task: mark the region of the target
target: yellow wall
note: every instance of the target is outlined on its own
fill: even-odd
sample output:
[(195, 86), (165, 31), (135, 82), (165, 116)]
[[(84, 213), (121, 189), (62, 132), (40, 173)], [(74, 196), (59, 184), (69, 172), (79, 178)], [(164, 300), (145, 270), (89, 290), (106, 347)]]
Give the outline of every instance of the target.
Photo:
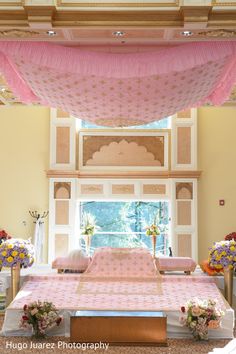
[[(216, 108), (210, 107), (198, 109), (198, 153), (199, 169), (203, 171), (199, 183), (199, 251), (199, 261), (207, 257), (208, 252), (208, 248), (215, 241), (221, 240), (229, 233), (236, 230), (236, 109), (227, 107)], [(219, 199), (225, 199), (225, 206), (219, 206)]]
[[(29, 215), (29, 210), (36, 210), (40, 212), (48, 209), (48, 180), (45, 173), (49, 165), (49, 136), (50, 112), (48, 108), (40, 107), (28, 107), (21, 106), (17, 107), (1, 107), (0, 112), (0, 229), (4, 229), (14, 236), (18, 237), (27, 238), (33, 235), (34, 226), (33, 220)], [(45, 247), (45, 261), (46, 257), (47, 247)], [(26, 227), (22, 222), (26, 220)], [(47, 222), (45, 228), (47, 234)]]
[[(34, 227), (33, 221), (27, 210), (37, 210), (41, 212), (48, 209), (48, 181), (45, 172), (49, 165), (49, 109), (42, 107), (1, 107), (0, 114), (0, 226), (14, 236), (26, 238), (32, 236)], [(224, 235), (236, 230), (236, 110), (232, 108), (216, 108), (209, 107), (199, 109), (198, 120), (198, 143), (199, 169), (203, 171), (199, 183), (199, 260), (207, 257), (208, 247), (215, 241), (223, 239)], [(218, 205), (218, 199), (225, 199), (226, 204), (223, 208)], [(47, 243), (44, 249), (45, 255), (47, 261)], [(22, 221), (26, 221), (26, 226), (23, 225)], [(47, 222), (45, 226), (47, 235)]]

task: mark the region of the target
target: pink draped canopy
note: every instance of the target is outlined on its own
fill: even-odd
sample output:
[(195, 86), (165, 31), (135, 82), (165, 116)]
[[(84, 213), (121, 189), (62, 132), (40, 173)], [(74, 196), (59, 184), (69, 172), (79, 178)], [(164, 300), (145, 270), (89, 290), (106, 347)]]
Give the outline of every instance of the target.
[(66, 47), (49, 43), (39, 42), (14, 42), (1, 42), (0, 51), (0, 69), (15, 95), (24, 103), (39, 103), (43, 105), (60, 108), (74, 116), (98, 125), (111, 126), (126, 126), (139, 125), (155, 121), (187, 108), (209, 103), (220, 105), (227, 99), (236, 80), (236, 42), (227, 41), (219, 42), (189, 43), (152, 52), (124, 53), (111, 53), (87, 51), (77, 47)]

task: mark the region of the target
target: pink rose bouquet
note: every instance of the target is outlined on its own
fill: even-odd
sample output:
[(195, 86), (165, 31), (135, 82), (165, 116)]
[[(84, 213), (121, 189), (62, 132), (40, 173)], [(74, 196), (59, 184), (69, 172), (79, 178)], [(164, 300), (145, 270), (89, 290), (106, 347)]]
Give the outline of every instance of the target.
[(216, 329), (220, 327), (221, 320), (224, 312), (216, 307), (216, 302), (211, 299), (205, 300), (201, 300), (197, 299), (190, 300), (186, 305), (181, 307), (182, 317), (181, 315), (180, 320), (181, 324), (189, 328), (194, 337), (198, 340), (208, 340), (208, 329)]
[(55, 326), (59, 326), (62, 320), (62, 317), (58, 315), (58, 311), (54, 305), (50, 302), (35, 301), (29, 304), (25, 304), (23, 308), (23, 314), (20, 321), (20, 327), (26, 329), (33, 329), (33, 337), (38, 338), (44, 338), (46, 335), (46, 330), (54, 327)]

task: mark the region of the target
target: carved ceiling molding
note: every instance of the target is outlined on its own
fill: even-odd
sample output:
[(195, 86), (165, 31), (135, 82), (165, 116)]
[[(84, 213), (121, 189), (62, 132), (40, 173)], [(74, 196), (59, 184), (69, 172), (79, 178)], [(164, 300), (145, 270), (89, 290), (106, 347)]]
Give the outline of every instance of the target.
[(196, 35), (196, 37), (211, 38), (232, 38), (236, 37), (236, 30), (231, 30), (221, 29), (217, 29), (219, 30), (214, 30), (198, 32)]
[(40, 32), (36, 31), (25, 30), (17, 29), (11, 29), (9, 30), (0, 30), (0, 38), (30, 38), (41, 35), (40, 34)]
[[(86, 26), (112, 26), (116, 25), (121, 26), (157, 26), (167, 28), (180, 28), (184, 29), (188, 26), (199, 29), (214, 26), (223, 27), (236, 25), (236, 1), (224, 2), (199, 0), (194, 2), (186, 0), (166, 0), (158, 1), (153, 0), (136, 2), (131, 0), (127, 1), (121, 0), (104, 2), (99, 0), (90, 1), (56, 0), (21, 0), (12, 2), (8, 1), (0, 2), (0, 27), (30, 27), (36, 29), (45, 28), (49, 29), (53, 27), (70, 28), (68, 27), (79, 28)], [(226, 6), (231, 8), (226, 11)]]

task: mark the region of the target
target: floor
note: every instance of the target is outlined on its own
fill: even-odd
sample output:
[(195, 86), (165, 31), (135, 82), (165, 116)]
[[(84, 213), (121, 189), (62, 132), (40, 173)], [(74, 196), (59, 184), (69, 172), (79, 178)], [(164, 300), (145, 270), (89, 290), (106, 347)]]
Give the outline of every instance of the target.
[[(96, 351), (92, 348), (71, 348), (72, 343), (69, 343), (69, 339), (64, 337), (50, 337), (43, 341), (33, 341), (28, 337), (0, 337), (0, 350), (1, 354), (6, 354), (18, 352), (22, 354), (39, 354), (64, 353), (62, 354), (84, 353), (88, 354), (93, 353), (124, 354), (206, 354), (216, 348), (224, 347), (230, 340), (216, 340), (202, 341), (200, 342), (188, 339), (168, 339), (168, 347), (109, 347), (108, 350), (102, 349), (97, 349)], [(2, 325), (3, 318), (0, 321), (0, 325)]]

